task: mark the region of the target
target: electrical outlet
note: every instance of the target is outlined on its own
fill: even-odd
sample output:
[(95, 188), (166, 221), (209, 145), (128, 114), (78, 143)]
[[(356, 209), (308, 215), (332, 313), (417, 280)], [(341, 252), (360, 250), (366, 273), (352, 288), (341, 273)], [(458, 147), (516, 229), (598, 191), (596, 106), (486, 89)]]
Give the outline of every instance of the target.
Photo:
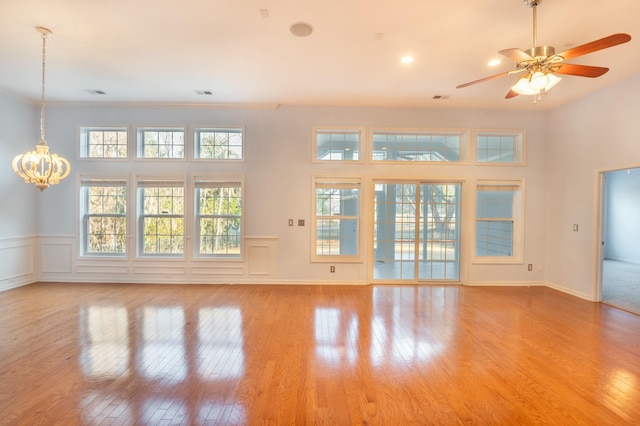
[(528, 268), (527, 266), (528, 271), (533, 271), (533, 264), (528, 264)]
[(330, 267), (330, 271), (331, 273), (335, 273), (336, 268), (334, 267), (336, 266), (332, 265)]
[(303, 219), (299, 219), (298, 222), (298, 226), (305, 226), (305, 220)]

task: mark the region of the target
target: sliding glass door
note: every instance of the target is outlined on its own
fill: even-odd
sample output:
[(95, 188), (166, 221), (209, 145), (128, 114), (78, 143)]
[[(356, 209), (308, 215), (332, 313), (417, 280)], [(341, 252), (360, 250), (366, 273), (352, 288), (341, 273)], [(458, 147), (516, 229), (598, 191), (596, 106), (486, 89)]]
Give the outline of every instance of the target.
[(459, 281), (460, 225), (460, 183), (440, 183), (412, 181), (376, 181), (375, 186), (374, 225), (374, 257), (373, 276), (374, 280), (415, 282), (422, 281)]

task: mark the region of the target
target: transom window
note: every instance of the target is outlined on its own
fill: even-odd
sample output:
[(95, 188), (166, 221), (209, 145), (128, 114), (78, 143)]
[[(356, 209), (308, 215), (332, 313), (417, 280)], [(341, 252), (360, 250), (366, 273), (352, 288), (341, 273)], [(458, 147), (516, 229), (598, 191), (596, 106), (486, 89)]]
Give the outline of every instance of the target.
[(103, 254), (125, 254), (127, 250), (127, 222), (126, 215), (127, 197), (126, 180), (87, 179), (82, 179), (80, 191), (82, 226), (81, 224), (82, 244), (82, 251), (84, 255)]
[(138, 203), (140, 207), (139, 218), (139, 250), (142, 255), (180, 255), (184, 253), (184, 239), (185, 235), (184, 226), (185, 202), (183, 181), (164, 181), (144, 180), (138, 182)]
[(233, 179), (229, 180), (196, 179), (195, 184), (196, 216), (196, 250), (199, 255), (214, 256), (240, 257), (242, 244), (242, 215), (243, 211), (242, 192), (242, 181)]
[(314, 144), (315, 152), (314, 161), (361, 161), (361, 142), (363, 133), (363, 129), (330, 129), (314, 128)]
[(315, 207), (314, 223), (312, 228), (313, 236), (312, 258), (316, 261), (351, 261), (358, 260), (360, 255), (360, 204), (361, 180), (357, 178), (318, 178), (315, 181), (314, 201)]
[(81, 127), (81, 137), (80, 158), (127, 158), (128, 144), (128, 131), (126, 127)]
[(522, 202), (523, 181), (478, 181), (476, 188), (475, 239), (475, 261), (502, 263), (506, 261), (521, 261), (522, 255)]
[(466, 132), (412, 131), (397, 131), (375, 130), (371, 133), (373, 146), (372, 155), (372, 161), (403, 162), (451, 162), (458, 163), (466, 160), (465, 156), (467, 136)]
[(195, 158), (203, 159), (228, 160), (241, 160), (243, 157), (243, 128), (197, 128), (194, 132)]
[(476, 159), (478, 163), (491, 163), (522, 164), (524, 160), (523, 157), (523, 142), (524, 136), (522, 132), (499, 132), (493, 131), (491, 132), (478, 132), (476, 139)]
[(184, 158), (184, 129), (176, 128), (143, 128), (139, 130), (139, 142), (138, 157), (143, 158), (170, 159), (177, 159)]

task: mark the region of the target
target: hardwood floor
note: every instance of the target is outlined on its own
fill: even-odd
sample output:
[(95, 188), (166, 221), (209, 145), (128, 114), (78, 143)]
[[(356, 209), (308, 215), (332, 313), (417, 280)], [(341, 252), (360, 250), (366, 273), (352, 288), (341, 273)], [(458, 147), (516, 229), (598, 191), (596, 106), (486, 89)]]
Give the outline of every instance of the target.
[(640, 414), (640, 316), (569, 296), (547, 288), (491, 288), (420, 286), (337, 287), (333, 286), (203, 286), (91, 284), (36, 284), (0, 293), (0, 423), (13, 425), (182, 424), (327, 424), (334, 425), (461, 424), (637, 424)]

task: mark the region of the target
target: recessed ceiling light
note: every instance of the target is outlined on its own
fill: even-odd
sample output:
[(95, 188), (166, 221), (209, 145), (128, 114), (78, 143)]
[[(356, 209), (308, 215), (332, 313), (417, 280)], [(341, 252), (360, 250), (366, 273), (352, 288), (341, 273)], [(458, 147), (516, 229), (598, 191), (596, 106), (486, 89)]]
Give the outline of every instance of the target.
[(308, 24), (306, 23), (300, 22), (292, 25), (290, 28), (291, 33), (296, 36), (301, 37), (306, 37), (310, 35), (313, 31), (313, 28)]
[(501, 61), (500, 59), (493, 59), (488, 62), (488, 66), (493, 67), (498, 65), (502, 62)]
[(94, 95), (104, 95), (107, 93), (102, 90), (94, 89), (86, 89), (86, 93), (87, 92)]
[(415, 62), (414, 61), (414, 57), (410, 55), (408, 55), (403, 57), (402, 57), (401, 61), (403, 64), (407, 64)]
[(195, 90), (193, 91), (199, 95), (206, 95), (208, 96), (213, 95), (213, 92), (210, 90)]

